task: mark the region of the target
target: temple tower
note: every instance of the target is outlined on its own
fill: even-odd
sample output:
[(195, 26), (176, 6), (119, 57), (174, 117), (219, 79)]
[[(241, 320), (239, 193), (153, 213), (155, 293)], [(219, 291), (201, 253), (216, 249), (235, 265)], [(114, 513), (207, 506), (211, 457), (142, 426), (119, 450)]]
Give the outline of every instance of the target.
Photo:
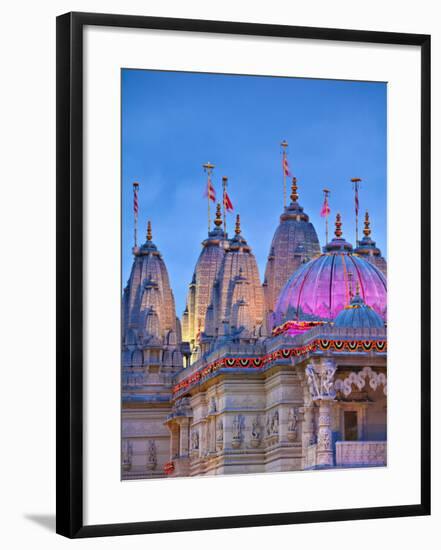
[(267, 320), (271, 317), (281, 290), (294, 272), (305, 262), (320, 254), (320, 246), (316, 231), (308, 216), (298, 202), (299, 197), (297, 184), (297, 180), (294, 176), (292, 182), (289, 206), (285, 207), (280, 219), (280, 223), (276, 230), (271, 244), (265, 271), (265, 276), (263, 286), (265, 298), (265, 307)]
[(208, 237), (202, 243), (202, 250), (196, 264), (192, 280), (189, 286), (186, 309), (183, 316), (183, 340), (190, 343), (190, 346), (193, 351), (197, 344), (197, 336), (205, 330), (205, 320), (207, 309), (212, 297), (212, 292), (214, 283), (218, 275), (223, 258), (225, 254), (226, 236), (222, 228), (222, 218), (220, 204), (217, 204), (216, 213), (213, 230), (209, 232)]
[(146, 241), (141, 247), (135, 246), (133, 250), (134, 258), (130, 277), (123, 294), (122, 345), (122, 475), (123, 479), (151, 477), (160, 477), (164, 475), (163, 467), (168, 458), (170, 435), (163, 423), (170, 412), (172, 377), (182, 369), (181, 338), (180, 324), (176, 317), (174, 300), (166, 267), (161, 255), (152, 240), (151, 224), (148, 222)]
[(262, 325), (264, 317), (264, 298), (258, 271), (257, 262), (247, 242), (241, 233), (240, 220), (239, 214), (236, 221), (235, 236), (229, 241), (222, 260), (217, 278), (213, 287), (212, 299), (207, 311), (203, 339), (210, 341), (220, 338), (256, 338), (262, 334)]

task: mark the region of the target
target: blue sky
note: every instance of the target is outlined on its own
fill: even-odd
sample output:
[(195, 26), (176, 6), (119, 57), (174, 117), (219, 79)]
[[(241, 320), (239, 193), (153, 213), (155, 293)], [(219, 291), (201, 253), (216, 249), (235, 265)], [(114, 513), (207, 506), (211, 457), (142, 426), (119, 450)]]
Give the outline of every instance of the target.
[(263, 77), (136, 70), (122, 70), (122, 283), (126, 285), (132, 264), (133, 228), (133, 181), (139, 181), (139, 241), (144, 242), (147, 218), (152, 220), (153, 240), (160, 250), (166, 263), (175, 297), (178, 317), (183, 313), (188, 286), (201, 248), (201, 241), (207, 236), (207, 201), (203, 196), (206, 179), (201, 165), (210, 160), (215, 166), (213, 180), (219, 200), (221, 196), (221, 179), (224, 174), (229, 177), (229, 191), (235, 210), (228, 218), (227, 229), (232, 234), (235, 214), (240, 212), (243, 234), (255, 253), (262, 280), (271, 240), (283, 208), (283, 196), (280, 142), (285, 138), (289, 144), (288, 155), (291, 171), (297, 177), (301, 204), (315, 226), (322, 246), (325, 240), (324, 220), (319, 215), (323, 199), (322, 188), (330, 188), (331, 222), (339, 211), (342, 215), (344, 237), (354, 244), (355, 237), (354, 200), (350, 178), (359, 177), (363, 179), (360, 195), (360, 214), (370, 210), (372, 236), (386, 257), (386, 198), (387, 87), (382, 83)]

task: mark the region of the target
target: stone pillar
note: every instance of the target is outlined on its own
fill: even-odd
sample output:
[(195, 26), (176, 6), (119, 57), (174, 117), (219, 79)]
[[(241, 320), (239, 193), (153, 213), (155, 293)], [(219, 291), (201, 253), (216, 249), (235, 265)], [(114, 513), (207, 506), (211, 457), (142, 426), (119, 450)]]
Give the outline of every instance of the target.
[(181, 418), (180, 421), (180, 446), (179, 457), (189, 457), (189, 432), (190, 418)]
[(316, 357), (311, 359), (305, 370), (307, 385), (309, 390), (310, 398), (319, 406), (317, 448), (316, 463), (318, 467), (330, 467), (334, 466), (331, 424), (331, 405), (335, 398), (336, 393), (334, 387), (334, 377), (336, 370), (336, 365), (332, 359), (324, 357)]
[(170, 425), (169, 424), (170, 434), (171, 432), (170, 443), (170, 460), (172, 460), (176, 457), (179, 456), (179, 426), (174, 423)]
[(331, 467), (334, 466), (333, 452), (332, 447), (332, 432), (330, 426), (331, 426), (330, 405), (329, 400), (320, 400), (319, 403), (318, 436), (317, 445), (317, 466)]
[(314, 413), (314, 409), (309, 390), (308, 386), (306, 382), (303, 383), (304, 395), (304, 406), (301, 412), (303, 412), (302, 435), (302, 445), (304, 453), (306, 452), (306, 448), (313, 443), (313, 433), (314, 425), (313, 421)]

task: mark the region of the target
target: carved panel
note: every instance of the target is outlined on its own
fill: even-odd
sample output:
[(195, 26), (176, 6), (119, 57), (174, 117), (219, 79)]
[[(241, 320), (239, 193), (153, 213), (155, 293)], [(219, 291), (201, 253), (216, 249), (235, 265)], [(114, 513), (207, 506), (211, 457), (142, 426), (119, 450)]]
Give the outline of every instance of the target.
[(336, 442), (336, 463), (338, 466), (361, 465), (371, 465), (373, 466), (386, 465), (387, 457), (387, 443), (384, 441), (361, 441), (356, 442)]
[(337, 391), (341, 391), (346, 398), (352, 393), (352, 386), (355, 385), (359, 391), (365, 387), (367, 379), (369, 379), (369, 386), (374, 392), (382, 384), (384, 395), (387, 395), (387, 379), (385, 373), (378, 373), (374, 371), (369, 367), (364, 367), (359, 373), (352, 372), (344, 379), (339, 379), (335, 381), (334, 386)]

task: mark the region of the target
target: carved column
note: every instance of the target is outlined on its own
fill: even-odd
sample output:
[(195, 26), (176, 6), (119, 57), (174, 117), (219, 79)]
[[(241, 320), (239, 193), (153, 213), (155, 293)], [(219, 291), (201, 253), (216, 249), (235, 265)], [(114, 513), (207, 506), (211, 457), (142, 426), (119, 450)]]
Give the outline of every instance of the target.
[(334, 466), (331, 424), (331, 402), (335, 400), (334, 378), (336, 366), (333, 360), (328, 358), (315, 358), (310, 361), (305, 370), (309, 392), (312, 400), (319, 406), (317, 449), (317, 466), (328, 467)]
[(180, 457), (189, 457), (189, 432), (190, 418), (181, 418), (180, 421), (180, 451), (179, 453)]
[(333, 452), (332, 447), (332, 438), (330, 408), (329, 400), (323, 400), (325, 399), (319, 401), (318, 435), (317, 444), (317, 466), (323, 466), (330, 467), (334, 466)]
[(313, 424), (314, 408), (307, 382), (302, 382), (304, 397), (304, 406), (299, 410), (303, 414), (302, 429), (302, 434), (301, 438), (302, 444), (302, 469), (305, 469), (309, 467), (307, 454), (309, 446), (314, 443), (314, 422)]
[(179, 427), (177, 424), (173, 423), (169, 425), (170, 435), (171, 433), (170, 442), (170, 460), (172, 460), (176, 457), (179, 456)]

